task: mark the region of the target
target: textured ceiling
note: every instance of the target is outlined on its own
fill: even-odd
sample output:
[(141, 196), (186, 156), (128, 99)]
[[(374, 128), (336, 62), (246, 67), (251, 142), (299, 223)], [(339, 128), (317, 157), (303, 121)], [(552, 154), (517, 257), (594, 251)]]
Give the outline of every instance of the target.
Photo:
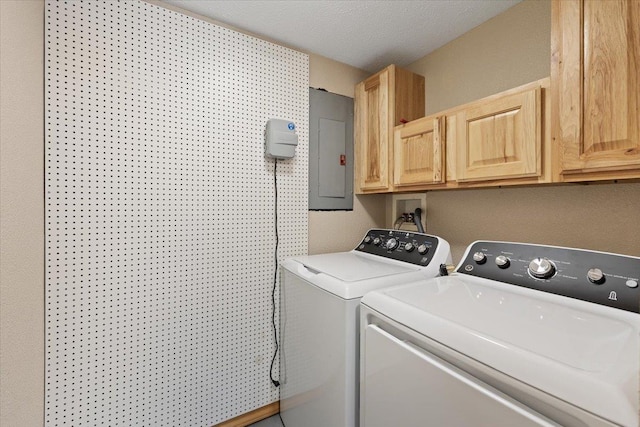
[(392, 62), (403, 67), (411, 63), (514, 5), (522, 0), (437, 0), (415, 1), (311, 0), (234, 0), (165, 0), (166, 2), (232, 26), (306, 52), (318, 54), (374, 73)]

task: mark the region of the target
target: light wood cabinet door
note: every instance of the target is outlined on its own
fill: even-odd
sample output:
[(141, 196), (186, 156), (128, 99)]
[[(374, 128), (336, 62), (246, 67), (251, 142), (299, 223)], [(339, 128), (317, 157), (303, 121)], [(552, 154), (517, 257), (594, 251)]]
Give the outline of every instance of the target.
[(414, 120), (424, 116), (425, 101), (424, 92), (424, 77), (395, 66), (391, 65), (360, 83), (356, 87), (355, 110), (355, 127), (354, 131), (355, 141), (355, 192), (359, 194), (393, 192), (393, 147), (394, 127), (404, 122)]
[(389, 68), (385, 70), (360, 83), (356, 87), (355, 114), (356, 118), (355, 131), (355, 163), (356, 189), (360, 192), (378, 192), (387, 190), (391, 187), (388, 168), (389, 164), (390, 114), (390, 85), (392, 77)]
[(445, 154), (444, 145), (444, 125), (442, 117), (431, 116), (416, 120), (395, 128), (393, 145), (394, 149), (394, 187), (422, 185), (441, 183), (445, 182), (444, 158)]
[[(561, 174), (564, 180), (582, 180), (602, 172), (623, 171), (630, 177), (640, 177), (640, 0), (563, 0), (554, 2), (552, 8), (552, 72), (553, 138), (559, 149)], [(624, 177), (623, 173), (600, 174), (602, 179)], [(627, 174), (632, 170), (636, 170), (635, 174)]]
[(535, 177), (541, 175), (541, 91), (539, 87), (520, 92), (509, 92), (495, 99), (479, 102), (464, 109), (456, 114), (456, 180), (460, 182), (493, 180), (511, 178)]

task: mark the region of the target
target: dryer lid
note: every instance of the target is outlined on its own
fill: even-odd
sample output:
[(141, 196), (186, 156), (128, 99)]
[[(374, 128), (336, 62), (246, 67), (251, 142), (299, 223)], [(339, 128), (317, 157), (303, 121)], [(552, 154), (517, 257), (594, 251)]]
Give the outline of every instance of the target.
[(362, 303), (421, 334), (529, 385), (622, 425), (636, 425), (639, 406), (637, 385), (640, 378), (640, 315), (573, 299), (477, 278), (452, 275), (413, 283), (387, 290), (376, 291), (365, 296)]

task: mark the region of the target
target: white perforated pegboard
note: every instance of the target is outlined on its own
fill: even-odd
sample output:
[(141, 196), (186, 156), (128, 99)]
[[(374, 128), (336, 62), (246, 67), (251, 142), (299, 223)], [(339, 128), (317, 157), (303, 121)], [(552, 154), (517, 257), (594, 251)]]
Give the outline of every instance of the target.
[(294, 120), (301, 141), (294, 159), (278, 163), (280, 259), (307, 252), (308, 62), (307, 55), (140, 1), (49, 1), (46, 6), (46, 355), (46, 426), (209, 426), (273, 402), (278, 396), (267, 375), (274, 346), (271, 325), (271, 292), (274, 262), (274, 206), (273, 161), (263, 156), (263, 129), (269, 117)]

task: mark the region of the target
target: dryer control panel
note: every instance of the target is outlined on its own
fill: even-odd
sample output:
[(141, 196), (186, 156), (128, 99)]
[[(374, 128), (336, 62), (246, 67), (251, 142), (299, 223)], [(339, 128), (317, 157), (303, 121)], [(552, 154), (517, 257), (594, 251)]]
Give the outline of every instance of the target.
[(437, 237), (420, 233), (401, 230), (379, 229), (370, 229), (355, 250), (417, 265), (426, 266), (430, 263), (435, 253), (439, 240)]
[(518, 243), (479, 241), (468, 247), (465, 257), (457, 268), (457, 272), (582, 300), (633, 312), (640, 313), (640, 258), (622, 255), (577, 249)]

